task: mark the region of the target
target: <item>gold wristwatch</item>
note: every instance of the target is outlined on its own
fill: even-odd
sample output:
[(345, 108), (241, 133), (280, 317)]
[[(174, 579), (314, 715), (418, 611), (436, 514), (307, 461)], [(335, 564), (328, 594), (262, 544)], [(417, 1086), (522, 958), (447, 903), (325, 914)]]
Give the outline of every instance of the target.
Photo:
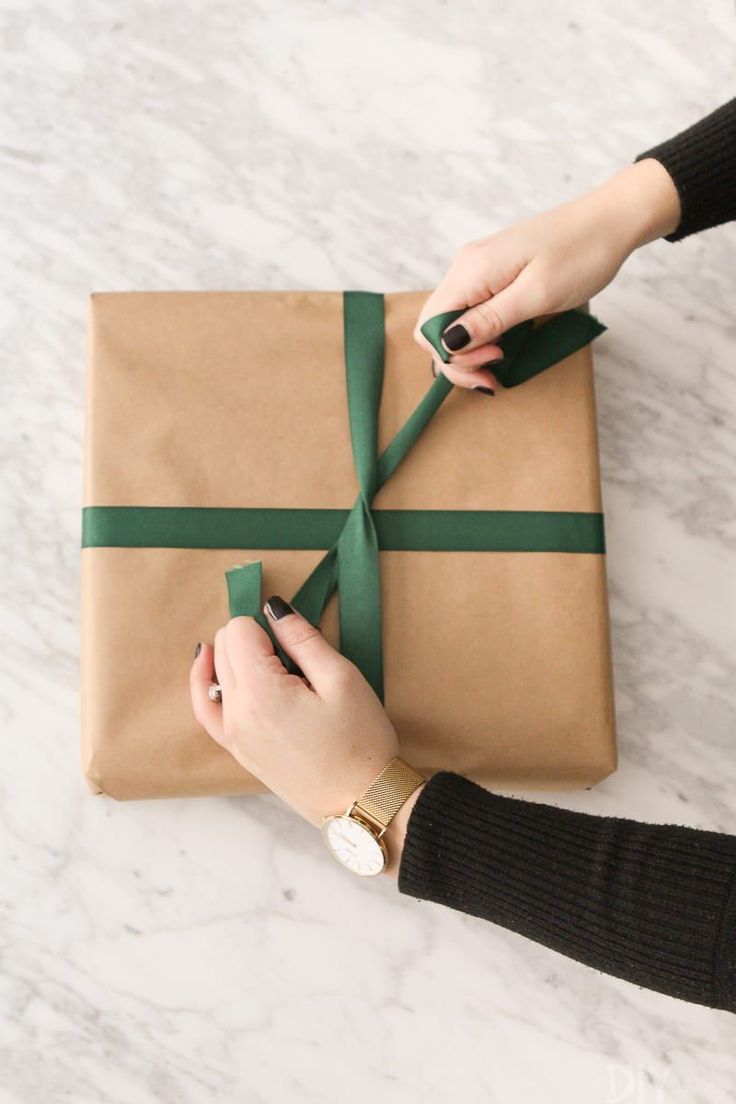
[(348, 806), (345, 812), (323, 817), (321, 828), (323, 839), (329, 851), (342, 866), (360, 876), (372, 876), (381, 873), (389, 862), (389, 855), (384, 835), (391, 820), (409, 797), (427, 778), (398, 756), (394, 756), (386, 765), (362, 795)]

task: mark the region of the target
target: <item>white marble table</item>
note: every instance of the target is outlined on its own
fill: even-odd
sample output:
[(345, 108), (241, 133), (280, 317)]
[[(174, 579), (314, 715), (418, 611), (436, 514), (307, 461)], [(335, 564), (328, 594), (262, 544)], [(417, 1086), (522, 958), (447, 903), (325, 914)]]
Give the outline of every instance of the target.
[[(327, 857), (316, 834), (272, 797), (121, 804), (87, 795), (77, 764), (78, 596), (84, 331), (87, 294), (93, 289), (342, 288), (393, 290), (433, 286), (460, 244), (578, 193), (731, 95), (736, 22), (732, 4), (561, 3), (304, 2), (3, 0), (2, 221), (2, 503), (2, 1017), (1, 1104), (270, 1104), (277, 1101), (564, 1101), (568, 1104), (716, 1104), (736, 1100), (736, 1017), (669, 999), (610, 978), (479, 920), (400, 895), (389, 878), (359, 885)], [(549, 796), (569, 807), (736, 832), (734, 527), (734, 326), (736, 225), (673, 245), (660, 241), (632, 259), (594, 306), (611, 329), (595, 346), (620, 732), (621, 769), (594, 791)]]

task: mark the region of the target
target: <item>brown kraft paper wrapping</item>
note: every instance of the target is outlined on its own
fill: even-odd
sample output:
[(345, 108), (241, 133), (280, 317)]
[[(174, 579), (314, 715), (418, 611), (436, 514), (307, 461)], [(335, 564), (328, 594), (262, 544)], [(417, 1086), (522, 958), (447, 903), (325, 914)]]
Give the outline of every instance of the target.
[[(83, 505), (351, 508), (358, 491), (350, 443), (343, 347), (342, 292), (113, 292), (90, 297)], [(593, 785), (617, 768), (604, 555), (586, 553), (380, 551), (386, 708), (398, 730), (402, 755), (423, 773), (452, 769), (488, 787), (537, 789)], [(194, 718), (188, 691), (193, 649), (229, 620), (225, 570), (246, 560), (263, 560), (263, 593), (291, 597), (323, 555), (323, 551), (86, 547), (81, 552), (81, 705), (83, 770), (90, 789), (120, 799), (265, 792), (267, 788), (213, 741)], [(586, 347), (523, 384), (488, 397), (455, 387), (400, 468), (372, 500), (375, 508), (601, 511), (591, 347)], [(386, 359), (378, 444), (383, 450), (431, 384), (430, 358), (412, 339), (416, 319), (428, 291), (386, 294)], [(327, 606), (321, 626), (326, 638), (337, 645), (337, 594)]]

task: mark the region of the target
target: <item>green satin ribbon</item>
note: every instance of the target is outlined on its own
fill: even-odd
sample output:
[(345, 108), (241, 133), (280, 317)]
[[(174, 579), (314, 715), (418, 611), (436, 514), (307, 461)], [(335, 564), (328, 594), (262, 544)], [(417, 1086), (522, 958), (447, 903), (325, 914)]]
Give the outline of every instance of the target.
[[(340, 535), (351, 511), (341, 509), (214, 507), (91, 506), (83, 508), (82, 547), (93, 547), (238, 549), (321, 550), (330, 548)], [(390, 551), (480, 552), (485, 551), (572, 552), (604, 552), (602, 514), (555, 511), (433, 510), (374, 509), (372, 513), (380, 549)]]
[[(350, 434), (359, 492), (352, 509), (298, 509), (90, 506), (83, 509), (81, 546), (328, 549), (291, 600), (293, 606), (316, 626), (333, 592), (339, 587), (340, 650), (358, 666), (382, 701), (384, 694), (381, 625), (379, 549), (454, 551), (556, 551), (601, 554), (605, 552), (603, 514), (548, 511), (481, 511), (371, 510), (372, 498), (397, 469), (454, 386), (440, 375), (382, 454), (378, 455), (378, 420), (383, 380), (385, 340), (383, 295), (350, 290), (343, 295), (344, 346)], [(569, 310), (537, 328), (525, 322), (504, 334), (503, 381), (508, 386), (518, 385), (585, 345), (606, 328), (588, 314)], [(278, 644), (262, 609), (260, 560), (226, 571), (230, 616), (252, 616), (267, 631), (288, 671), (299, 670)], [(449, 357), (439, 341), (442, 331), (463, 312), (454, 310), (428, 320), (421, 329), (445, 363)]]
[[(493, 364), (492, 369), (499, 382), (507, 388), (521, 384), (560, 360), (570, 355), (605, 331), (606, 327), (590, 314), (575, 310), (570, 310), (555, 316), (549, 321), (537, 327), (529, 320), (507, 330), (498, 342), (504, 351), (504, 359)], [(429, 319), (419, 328), (433, 346), (444, 363), (448, 363), (451, 355), (441, 343), (441, 335), (449, 325), (464, 314), (467, 308), (445, 312)]]

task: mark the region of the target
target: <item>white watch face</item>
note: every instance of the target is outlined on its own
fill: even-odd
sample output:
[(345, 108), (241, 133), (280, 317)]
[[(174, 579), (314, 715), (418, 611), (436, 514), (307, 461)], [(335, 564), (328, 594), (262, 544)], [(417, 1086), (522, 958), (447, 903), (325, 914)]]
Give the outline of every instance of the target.
[(354, 819), (346, 815), (334, 815), (325, 819), (322, 826), (322, 834), (328, 849), (341, 864), (358, 875), (367, 876), (379, 874), (385, 866), (385, 857), (381, 845), (369, 830)]

